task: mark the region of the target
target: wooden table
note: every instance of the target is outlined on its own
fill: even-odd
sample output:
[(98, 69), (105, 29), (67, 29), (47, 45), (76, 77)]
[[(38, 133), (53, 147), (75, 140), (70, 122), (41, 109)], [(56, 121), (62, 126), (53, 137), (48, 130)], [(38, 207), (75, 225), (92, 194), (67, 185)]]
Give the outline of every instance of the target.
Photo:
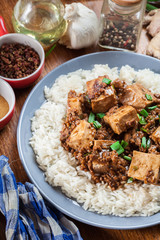
[[(79, 50), (70, 50), (63, 46), (57, 45), (55, 50), (47, 57), (44, 70), (41, 76), (33, 86), (23, 89), (15, 89), (16, 101), (16, 105), (14, 115), (12, 119), (8, 125), (0, 132), (0, 155), (5, 155), (9, 158), (9, 162), (12, 169), (15, 175), (17, 181), (19, 181), (23, 183), (29, 180), (25, 171), (22, 165), (18, 154), (16, 138), (16, 133), (19, 116), (23, 105), (28, 95), (36, 83), (42, 79), (46, 74), (56, 67), (65, 62), (73, 58), (89, 53), (94, 52), (102, 51), (105, 49), (100, 49), (98, 46), (90, 48)], [(144, 229), (132, 230), (116, 230), (104, 229), (98, 228), (81, 223), (72, 219), (73, 222), (77, 225), (84, 240), (118, 240), (122, 239), (127, 240), (156, 240), (160, 239), (160, 231), (159, 226), (155, 226)], [(2, 15), (5, 20), (7, 28), (9, 32), (13, 32), (13, 29), (11, 21), (11, 17), (16, 0), (12, 0), (8, 1), (4, 0), (1, 0), (0, 7), (0, 15)], [(95, 1), (89, 1), (87, 2), (81, 1), (96, 12), (99, 17), (101, 8), (102, 2), (101, 0)], [(5, 239), (5, 219), (1, 213), (0, 216), (0, 240)], [(66, 3), (71, 3), (71, 0), (66, 0)]]

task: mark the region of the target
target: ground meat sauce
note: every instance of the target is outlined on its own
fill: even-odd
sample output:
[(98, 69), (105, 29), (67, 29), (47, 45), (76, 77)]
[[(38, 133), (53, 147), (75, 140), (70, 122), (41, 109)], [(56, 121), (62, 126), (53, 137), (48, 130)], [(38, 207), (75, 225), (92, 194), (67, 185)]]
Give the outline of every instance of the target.
[[(103, 82), (103, 77), (99, 77), (98, 79), (93, 80), (93, 88), (88, 90), (84, 93), (78, 95), (75, 91), (70, 91), (68, 95), (68, 100), (67, 113), (64, 119), (64, 123), (61, 133), (61, 143), (64, 149), (72, 153), (76, 159), (77, 163), (83, 171), (89, 171), (91, 175), (92, 179), (95, 183), (107, 183), (113, 191), (123, 185), (129, 180), (137, 182), (138, 178), (131, 179), (128, 175), (128, 171), (133, 158), (133, 151), (137, 151), (149, 154), (160, 155), (160, 148), (158, 140), (152, 137), (157, 128), (160, 126), (160, 112), (159, 95), (154, 95), (146, 89), (147, 94), (142, 86), (142, 93), (144, 94), (143, 98), (146, 104), (144, 109), (136, 109), (136, 116), (132, 116), (124, 122), (123, 116), (119, 115), (115, 121), (113, 118), (113, 122), (116, 121), (115, 128), (119, 124), (120, 133), (117, 134), (112, 122), (110, 123), (108, 119), (116, 114), (116, 112), (122, 109), (121, 114), (126, 110), (126, 104), (122, 105), (121, 96), (125, 94), (127, 84), (125, 82), (118, 79), (107, 84)], [(107, 97), (107, 105), (110, 97), (105, 89), (112, 87), (113, 87), (116, 100), (115, 106), (111, 106), (106, 112), (98, 114), (93, 112), (91, 105), (92, 100), (97, 100), (97, 104), (105, 104), (106, 99)], [(145, 177), (144, 182), (155, 184), (154, 173), (153, 169), (149, 169)], [(119, 141), (124, 151), (120, 154), (116, 149), (112, 149), (110, 146)], [(134, 166), (135, 173), (139, 168), (139, 166)], [(128, 101), (128, 105), (132, 107), (132, 102)], [(127, 145), (123, 146), (122, 141)], [(117, 119), (122, 119), (121, 121)]]

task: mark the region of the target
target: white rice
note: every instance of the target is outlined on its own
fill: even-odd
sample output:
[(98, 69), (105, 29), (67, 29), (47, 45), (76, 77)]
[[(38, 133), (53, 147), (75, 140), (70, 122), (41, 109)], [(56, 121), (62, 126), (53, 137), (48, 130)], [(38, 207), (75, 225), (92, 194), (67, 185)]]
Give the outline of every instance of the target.
[(94, 184), (90, 182), (91, 177), (90, 174), (82, 171), (77, 167), (75, 158), (69, 153), (62, 148), (60, 140), (60, 132), (62, 128), (63, 121), (62, 118), (66, 115), (67, 95), (70, 90), (76, 90), (77, 94), (85, 91), (85, 85), (87, 81), (106, 74), (113, 80), (118, 78), (125, 80), (128, 84), (132, 84), (132, 80), (138, 82), (155, 93), (160, 93), (160, 75), (154, 73), (148, 69), (136, 71), (129, 66), (123, 66), (119, 73), (117, 68), (110, 69), (107, 65), (95, 65), (92, 70), (79, 70), (59, 77), (54, 84), (51, 89), (45, 87), (44, 91), (47, 101), (35, 113), (35, 115), (32, 120), (32, 131), (33, 135), (30, 141), (30, 143), (36, 155), (36, 159), (39, 167), (45, 171), (46, 181), (53, 186), (60, 186), (63, 192), (69, 197), (75, 199), (78, 203), (82, 204), (83, 208), (90, 211), (95, 211), (102, 214), (112, 214), (118, 216), (148, 216), (160, 211), (160, 187), (152, 185), (130, 183), (115, 191), (111, 191), (105, 184)]

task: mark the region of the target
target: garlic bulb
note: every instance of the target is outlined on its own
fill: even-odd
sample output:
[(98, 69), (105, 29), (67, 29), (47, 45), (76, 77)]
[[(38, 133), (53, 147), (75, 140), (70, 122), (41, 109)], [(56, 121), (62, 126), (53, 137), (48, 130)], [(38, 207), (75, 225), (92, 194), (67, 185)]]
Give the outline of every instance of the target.
[(99, 26), (99, 21), (94, 11), (93, 11), (82, 4), (80, 3), (74, 3), (70, 4), (66, 4), (65, 6), (65, 10), (64, 19), (68, 21), (68, 27), (66, 32), (61, 38), (59, 42), (61, 44), (65, 45), (69, 48), (76, 49), (80, 49), (95, 44), (98, 40), (100, 27)]

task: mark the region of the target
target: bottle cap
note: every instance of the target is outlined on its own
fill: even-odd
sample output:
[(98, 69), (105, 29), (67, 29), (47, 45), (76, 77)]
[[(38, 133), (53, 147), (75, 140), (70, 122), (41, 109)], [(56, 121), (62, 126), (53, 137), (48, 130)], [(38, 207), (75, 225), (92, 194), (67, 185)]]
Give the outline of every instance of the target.
[(112, 1), (121, 6), (129, 6), (140, 3), (142, 0), (112, 0)]

